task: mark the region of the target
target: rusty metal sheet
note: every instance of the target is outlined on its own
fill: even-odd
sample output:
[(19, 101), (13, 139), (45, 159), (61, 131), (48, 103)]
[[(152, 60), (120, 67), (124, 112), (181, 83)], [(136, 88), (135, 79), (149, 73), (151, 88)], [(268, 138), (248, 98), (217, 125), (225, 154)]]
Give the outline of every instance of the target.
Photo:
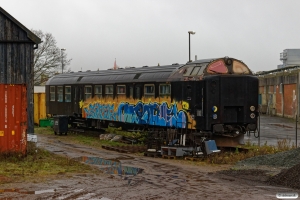
[(226, 136), (213, 135), (212, 139), (215, 140), (217, 146), (220, 147), (232, 147), (243, 146), (245, 144), (244, 141), (244, 134), (241, 134), (235, 137), (224, 137)]
[(24, 155), (26, 153), (27, 139), (26, 140), (27, 135), (26, 131), (27, 127), (27, 98), (26, 85), (22, 84), (14, 85), (0, 84), (0, 152), (20, 152)]

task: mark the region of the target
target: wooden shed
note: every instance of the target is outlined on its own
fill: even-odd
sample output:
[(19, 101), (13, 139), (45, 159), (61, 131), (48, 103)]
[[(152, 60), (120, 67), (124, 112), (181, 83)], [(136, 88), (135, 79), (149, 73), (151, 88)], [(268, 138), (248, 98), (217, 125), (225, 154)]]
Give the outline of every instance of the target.
[[(2, 8), (0, 6), (0, 84), (9, 85), (22, 85), (26, 86), (27, 116), (27, 134), (34, 133), (33, 100), (33, 80), (34, 70), (33, 66), (34, 60), (34, 51), (38, 46), (39, 43), (41, 43), (41, 39), (34, 34), (17, 20)], [(4, 95), (5, 94), (0, 94), (0, 97)]]

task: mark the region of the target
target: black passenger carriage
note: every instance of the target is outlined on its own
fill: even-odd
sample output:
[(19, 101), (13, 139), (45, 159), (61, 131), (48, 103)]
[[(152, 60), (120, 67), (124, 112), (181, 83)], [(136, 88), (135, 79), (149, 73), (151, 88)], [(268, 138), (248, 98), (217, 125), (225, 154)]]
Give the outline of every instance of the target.
[(173, 130), (167, 137), (168, 142), (177, 139), (178, 145), (190, 145), (194, 144), (195, 135), (210, 137), (216, 140), (217, 146), (236, 146), (243, 143), (244, 134), (248, 131), (254, 131), (257, 127), (258, 89), (258, 80), (243, 62), (232, 58), (223, 58), (199, 60), (182, 65), (176, 64), (165, 66), (160, 66), (106, 70), (87, 72), (68, 73), (55, 76), (46, 83), (46, 98), (47, 114), (56, 115), (68, 115), (70, 124), (74, 126), (82, 126), (100, 128), (110, 123), (125, 126), (131, 125), (160, 130), (164, 129), (169, 133)]

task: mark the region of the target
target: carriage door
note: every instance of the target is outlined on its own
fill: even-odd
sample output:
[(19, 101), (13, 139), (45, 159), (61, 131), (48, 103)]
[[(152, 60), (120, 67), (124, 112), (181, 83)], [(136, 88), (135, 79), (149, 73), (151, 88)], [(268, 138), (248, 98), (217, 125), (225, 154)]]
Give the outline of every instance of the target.
[(128, 94), (127, 97), (131, 98), (129, 99), (134, 99), (134, 85), (130, 84), (128, 87), (128, 91), (130, 91), (126, 94)]
[(80, 114), (82, 113), (82, 109), (80, 107), (80, 103), (84, 102), (83, 101), (83, 93), (82, 95), (83, 90), (82, 86), (78, 85), (75, 85), (74, 88), (74, 111), (76, 114)]
[(134, 98), (137, 99), (141, 100), (142, 94), (142, 88), (141, 90), (142, 86), (140, 85), (136, 85), (135, 87)]

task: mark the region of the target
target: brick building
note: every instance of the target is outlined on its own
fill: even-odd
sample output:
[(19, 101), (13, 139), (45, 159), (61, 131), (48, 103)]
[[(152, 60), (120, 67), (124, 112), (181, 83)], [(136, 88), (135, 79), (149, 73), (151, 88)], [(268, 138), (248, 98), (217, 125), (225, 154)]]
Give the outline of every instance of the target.
[(266, 72), (261, 72), (257, 74), (259, 78), (259, 101), (261, 112), (267, 114), (274, 115), (291, 118), (295, 118), (300, 113), (299, 108), (300, 108), (299, 101), (299, 93), (300, 85), (299, 78), (300, 66), (294, 66), (292, 67), (287, 67)]

